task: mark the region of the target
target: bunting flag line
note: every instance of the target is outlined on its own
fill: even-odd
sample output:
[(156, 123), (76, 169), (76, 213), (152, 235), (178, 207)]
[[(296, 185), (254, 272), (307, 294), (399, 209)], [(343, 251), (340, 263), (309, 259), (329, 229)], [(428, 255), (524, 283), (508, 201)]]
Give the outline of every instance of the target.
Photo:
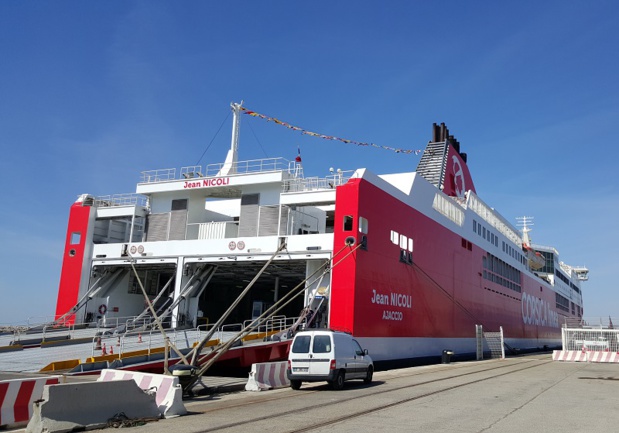
[(392, 151), (398, 153), (419, 155), (424, 151), (422, 150), (403, 149), (379, 145), (372, 143), (367, 143), (331, 136), (315, 133), (282, 121), (276, 118), (270, 117), (247, 109), (240, 106), (240, 110), (245, 114), (276, 123), (292, 130), (301, 132), (303, 134), (328, 140), (339, 141), (348, 144), (354, 144), (360, 146), (368, 146)]

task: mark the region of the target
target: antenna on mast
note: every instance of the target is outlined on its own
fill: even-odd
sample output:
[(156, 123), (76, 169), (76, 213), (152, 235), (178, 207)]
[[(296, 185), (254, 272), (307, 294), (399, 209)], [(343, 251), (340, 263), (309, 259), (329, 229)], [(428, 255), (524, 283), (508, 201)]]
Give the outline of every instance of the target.
[(231, 145), (223, 165), (217, 174), (217, 176), (225, 176), (236, 173), (237, 169), (238, 151), (238, 147), (240, 128), (240, 117), (243, 101), (240, 103), (232, 103), (230, 104), (233, 114), (233, 121), (232, 130)]
[(522, 227), (523, 243), (527, 246), (531, 245), (530, 239), (528, 233), (532, 230), (528, 227), (535, 225), (533, 224), (534, 217), (526, 216), (521, 217), (516, 217), (518, 227)]

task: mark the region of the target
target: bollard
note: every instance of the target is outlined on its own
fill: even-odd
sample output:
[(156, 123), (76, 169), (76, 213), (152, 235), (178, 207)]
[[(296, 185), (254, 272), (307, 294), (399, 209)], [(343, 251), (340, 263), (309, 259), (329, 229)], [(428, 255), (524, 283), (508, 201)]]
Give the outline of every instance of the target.
[(442, 355), (442, 363), (445, 364), (449, 364), (451, 360), (451, 358), (454, 354), (455, 353), (451, 350), (443, 350)]

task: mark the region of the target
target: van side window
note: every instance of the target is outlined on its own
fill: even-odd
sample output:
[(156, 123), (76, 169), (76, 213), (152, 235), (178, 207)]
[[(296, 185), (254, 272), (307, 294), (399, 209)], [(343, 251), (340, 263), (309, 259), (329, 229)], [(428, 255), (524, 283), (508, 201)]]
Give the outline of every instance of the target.
[(294, 353), (309, 353), (310, 339), (312, 338), (309, 336), (297, 336), (297, 338), (295, 338), (294, 343), (291, 350)]
[(329, 353), (331, 350), (331, 341), (330, 336), (326, 335), (316, 335), (314, 338), (313, 347), (312, 349), (313, 353)]
[(353, 344), (353, 347), (357, 356), (361, 356), (365, 355), (365, 353), (364, 351), (356, 340), (352, 340)]

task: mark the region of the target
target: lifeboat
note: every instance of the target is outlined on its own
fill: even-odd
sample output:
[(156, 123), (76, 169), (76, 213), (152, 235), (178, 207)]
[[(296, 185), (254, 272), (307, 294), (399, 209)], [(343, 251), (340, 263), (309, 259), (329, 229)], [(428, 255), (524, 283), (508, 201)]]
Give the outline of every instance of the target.
[(529, 246), (523, 243), (523, 250), (527, 258), (530, 268), (534, 270), (538, 270), (542, 268), (545, 264), (545, 258), (541, 253), (536, 251)]

